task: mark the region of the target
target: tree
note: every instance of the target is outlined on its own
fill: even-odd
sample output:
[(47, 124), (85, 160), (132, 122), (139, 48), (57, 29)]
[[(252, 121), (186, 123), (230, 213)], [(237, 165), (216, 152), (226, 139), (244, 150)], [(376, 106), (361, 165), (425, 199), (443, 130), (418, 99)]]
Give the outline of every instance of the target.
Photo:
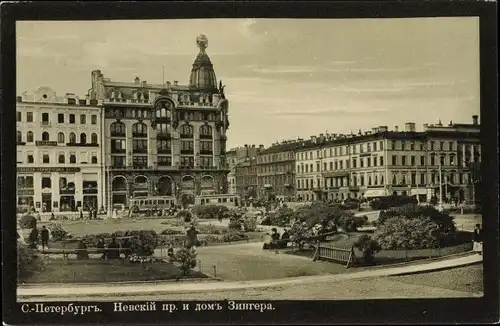
[(299, 207), (295, 213), (294, 216), (296, 220), (306, 223), (307, 227), (311, 228), (318, 224), (322, 225), (324, 230), (328, 230), (328, 226), (337, 225), (341, 225), (343, 220), (348, 217), (353, 216), (353, 213), (349, 211), (343, 210), (341, 206), (337, 204), (333, 204), (329, 205), (322, 203), (315, 203), (305, 206)]
[(183, 220), (184, 222), (188, 223), (192, 221), (193, 215), (190, 211), (186, 210), (182, 210), (177, 213), (176, 217)]
[(353, 246), (359, 250), (363, 252), (364, 264), (365, 266), (374, 265), (374, 258), (375, 254), (379, 252), (382, 248), (380, 244), (369, 236), (363, 233), (358, 239)]
[(283, 227), (288, 226), (291, 222), (294, 216), (294, 211), (291, 209), (287, 207), (281, 207), (276, 210), (271, 212), (268, 214), (268, 218), (270, 225), (280, 226)]
[(22, 216), (19, 221), (19, 227), (22, 229), (33, 229), (37, 227), (37, 221), (35, 217), (31, 215), (27, 214)]
[(182, 271), (184, 276), (188, 275), (191, 269), (197, 266), (196, 260), (197, 254), (194, 249), (182, 248), (175, 253), (174, 257), (174, 261), (180, 264), (180, 268)]
[(375, 234), (375, 238), (384, 250), (405, 250), (418, 249), (435, 248), (439, 247), (440, 239), (442, 235), (439, 227), (431, 218), (423, 216), (416, 218), (401, 217), (397, 216), (388, 219), (382, 224), (378, 228)]

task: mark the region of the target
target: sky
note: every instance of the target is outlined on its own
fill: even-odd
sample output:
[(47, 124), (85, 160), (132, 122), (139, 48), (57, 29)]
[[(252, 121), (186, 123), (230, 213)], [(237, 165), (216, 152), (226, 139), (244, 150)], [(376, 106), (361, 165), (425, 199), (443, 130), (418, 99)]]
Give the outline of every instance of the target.
[(207, 52), (213, 64), (218, 80), (222, 80), (229, 103), (228, 148), (250, 144), (267, 146), (276, 141), (309, 137), (323, 133), (349, 133), (382, 125), (403, 128), (405, 122), (415, 122), (419, 131), (424, 123), (472, 122), (471, 116), (479, 113), (479, 29), (478, 18), (355, 19), (222, 19), (166, 20), (17, 22), (17, 93), (32, 92), (41, 86), (51, 87), (61, 96), (68, 92), (84, 96), (91, 86), (90, 75), (92, 70), (100, 69), (105, 77), (117, 81), (133, 81), (136, 76), (150, 83), (161, 83), (163, 66), (166, 81), (178, 80), (180, 84), (188, 84), (192, 64), (198, 52), (196, 37), (204, 33), (208, 38)]

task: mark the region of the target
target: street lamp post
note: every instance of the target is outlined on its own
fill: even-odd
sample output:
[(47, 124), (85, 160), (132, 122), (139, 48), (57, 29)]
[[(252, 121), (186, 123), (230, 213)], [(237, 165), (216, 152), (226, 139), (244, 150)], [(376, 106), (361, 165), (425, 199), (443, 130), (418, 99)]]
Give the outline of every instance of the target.
[(439, 178), (439, 198), (438, 209), (439, 211), (443, 211), (443, 201), (442, 182), (442, 171), (441, 156), (439, 156), (438, 160), (439, 166), (438, 164)]
[(112, 183), (110, 169), (110, 165), (108, 164), (106, 165), (107, 173), (107, 217), (110, 218), (112, 217)]

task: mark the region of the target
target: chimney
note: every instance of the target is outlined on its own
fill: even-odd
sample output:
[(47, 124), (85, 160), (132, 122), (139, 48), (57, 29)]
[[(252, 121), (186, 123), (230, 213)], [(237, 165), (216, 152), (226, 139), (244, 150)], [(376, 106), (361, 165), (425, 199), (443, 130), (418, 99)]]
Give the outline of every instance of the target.
[(246, 144), (243, 146), (246, 148), (248, 148), (248, 145)]
[(394, 126), (394, 131), (397, 132), (398, 132), (398, 126)]
[(478, 115), (473, 115), (472, 117), (473, 121), (473, 125), (476, 125), (477, 127), (478, 123)]
[(260, 144), (259, 147), (259, 149), (264, 149), (264, 145)]
[(166, 82), (167, 88), (170, 88), (171, 84), (171, 82), (169, 81)]
[(142, 81), (141, 84), (142, 87), (145, 87), (147, 85), (147, 81)]
[(140, 78), (138, 77), (137, 76), (134, 80), (135, 85), (136, 84), (139, 84), (140, 82)]
[(178, 81), (173, 81), (174, 86), (178, 86)]
[(416, 124), (412, 122), (409, 122), (405, 123), (405, 132), (415, 132), (416, 130), (415, 125)]
[(453, 123), (451, 119), (449, 125), (450, 127), (453, 126)]
[(372, 134), (373, 133), (374, 134), (378, 132), (378, 128), (374, 127), (371, 129)]
[(252, 145), (252, 148), (255, 148), (255, 145)]
[(430, 126), (428, 125), (430, 124), (425, 123), (424, 125), (423, 123), (423, 128), (425, 132), (428, 128)]

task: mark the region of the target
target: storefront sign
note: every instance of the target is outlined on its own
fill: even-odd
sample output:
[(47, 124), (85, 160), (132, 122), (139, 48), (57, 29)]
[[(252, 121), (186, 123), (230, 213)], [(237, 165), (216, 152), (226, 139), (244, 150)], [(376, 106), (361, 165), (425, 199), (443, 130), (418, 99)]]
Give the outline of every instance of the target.
[(18, 189), (17, 192), (18, 196), (33, 196), (34, 194), (34, 190), (32, 189)]
[(55, 141), (36, 141), (35, 144), (37, 146), (58, 146), (58, 143)]
[(48, 172), (71, 173), (81, 172), (80, 171), (81, 169), (77, 167), (18, 167), (17, 170), (18, 173), (26, 173), (43, 172), (41, 173)]

